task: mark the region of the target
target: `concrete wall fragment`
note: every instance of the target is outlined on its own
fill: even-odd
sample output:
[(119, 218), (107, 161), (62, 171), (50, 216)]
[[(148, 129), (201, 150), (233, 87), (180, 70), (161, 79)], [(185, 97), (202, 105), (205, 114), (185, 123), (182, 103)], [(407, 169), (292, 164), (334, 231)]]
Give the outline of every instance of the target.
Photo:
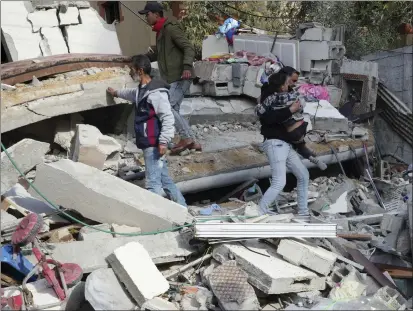
[(160, 196), (85, 164), (64, 159), (50, 164), (45, 164), (38, 167), (36, 177), (35, 184), (42, 193), (52, 201), (68, 208), (76, 210), (86, 217), (102, 223), (114, 223), (140, 227), (144, 231), (153, 231), (172, 228), (174, 224), (183, 225), (187, 219), (187, 209)]

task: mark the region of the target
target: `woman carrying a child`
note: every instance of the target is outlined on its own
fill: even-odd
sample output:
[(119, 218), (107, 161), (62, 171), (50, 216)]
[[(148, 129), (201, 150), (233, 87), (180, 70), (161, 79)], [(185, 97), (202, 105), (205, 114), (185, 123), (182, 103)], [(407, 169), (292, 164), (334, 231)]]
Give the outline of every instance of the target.
[(257, 106), (256, 111), (261, 123), (261, 133), (264, 137), (263, 149), (267, 156), (270, 164), (272, 175), (271, 186), (265, 193), (260, 203), (261, 214), (265, 214), (270, 213), (269, 208), (283, 189), (286, 183), (286, 178), (287, 168), (297, 177), (298, 206), (298, 214), (301, 216), (309, 216), (307, 203), (308, 195), (309, 173), (306, 167), (301, 160), (299, 154), (316, 164), (322, 169), (326, 169), (326, 165), (317, 159), (312, 151), (305, 146), (304, 138), (306, 133), (307, 123), (303, 119), (303, 106), (305, 102), (295, 91), (289, 90), (289, 74), (283, 70), (279, 70), (278, 72), (271, 74), (261, 88), (261, 96), (259, 104)]

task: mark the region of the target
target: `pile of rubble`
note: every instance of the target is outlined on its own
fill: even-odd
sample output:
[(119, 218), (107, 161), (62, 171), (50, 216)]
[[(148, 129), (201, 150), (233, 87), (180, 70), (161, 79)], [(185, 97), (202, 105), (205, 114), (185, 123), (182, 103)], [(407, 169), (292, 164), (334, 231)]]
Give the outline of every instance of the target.
[[(5, 298), (19, 295), (15, 288), (38, 261), (29, 244), (23, 247), (19, 254), (22, 266), (13, 264), (13, 233), (24, 216), (36, 213), (44, 219), (37, 238), (42, 251), (55, 261), (76, 263), (83, 271), (83, 279), (68, 291), (68, 298), (62, 302), (44, 278), (34, 279), (25, 285), (33, 295), (32, 305), (39, 309), (96, 310), (279, 310), (318, 310), (327, 308), (335, 310), (377, 309), (404, 310), (411, 305), (412, 289), (408, 281), (413, 272), (411, 263), (412, 221), (412, 173), (399, 172), (389, 167), (381, 178), (350, 179), (342, 175), (332, 178), (320, 177), (311, 181), (309, 188), (310, 218), (298, 217), (292, 213), (296, 204), (296, 190), (282, 193), (274, 208), (279, 214), (259, 216), (258, 205), (262, 192), (255, 179), (243, 184), (219, 200), (185, 208), (103, 171), (114, 154), (125, 156), (127, 147), (87, 125), (78, 124), (68, 151), (78, 162), (66, 159), (50, 162), (43, 158), (50, 148), (49, 144), (26, 139), (7, 151), (25, 174), (37, 165), (34, 186), (29, 188), (25, 181), (9, 186), (19, 176), (6, 154), (2, 153), (2, 178), (2, 187), (9, 187), (2, 197), (2, 283)], [(82, 135), (83, 130), (94, 131), (95, 135)], [(27, 146), (31, 146), (32, 154), (27, 156)], [(59, 207), (50, 203), (59, 202)]]

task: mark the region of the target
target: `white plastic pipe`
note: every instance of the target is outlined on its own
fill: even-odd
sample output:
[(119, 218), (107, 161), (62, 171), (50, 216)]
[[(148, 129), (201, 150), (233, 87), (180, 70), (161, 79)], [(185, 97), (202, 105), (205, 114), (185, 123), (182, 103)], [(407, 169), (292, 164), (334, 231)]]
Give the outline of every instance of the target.
[[(193, 193), (227, 186), (244, 182), (253, 178), (258, 179), (262, 179), (271, 177), (271, 170), (269, 165), (249, 169), (203, 177), (179, 182), (176, 184), (182, 193)], [(337, 154), (340, 161), (347, 161), (364, 155), (363, 147), (355, 150), (356, 155), (350, 150), (338, 153)], [(337, 159), (333, 153), (324, 155), (318, 157), (319, 159), (328, 165), (329, 164), (337, 163)], [(307, 168), (311, 168), (317, 166), (304, 158), (303, 163)], [(367, 152), (370, 153), (374, 151), (374, 146), (367, 147)], [(288, 169), (287, 172), (291, 172)]]

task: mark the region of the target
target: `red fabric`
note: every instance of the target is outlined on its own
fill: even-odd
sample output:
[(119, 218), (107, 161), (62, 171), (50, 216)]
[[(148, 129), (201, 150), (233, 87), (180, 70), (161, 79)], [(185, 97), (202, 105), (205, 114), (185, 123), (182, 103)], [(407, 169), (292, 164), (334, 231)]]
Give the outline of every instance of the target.
[(166, 21), (166, 18), (160, 18), (155, 24), (152, 28), (153, 31), (156, 32), (156, 36), (158, 36), (160, 31), (161, 30), (163, 26)]

